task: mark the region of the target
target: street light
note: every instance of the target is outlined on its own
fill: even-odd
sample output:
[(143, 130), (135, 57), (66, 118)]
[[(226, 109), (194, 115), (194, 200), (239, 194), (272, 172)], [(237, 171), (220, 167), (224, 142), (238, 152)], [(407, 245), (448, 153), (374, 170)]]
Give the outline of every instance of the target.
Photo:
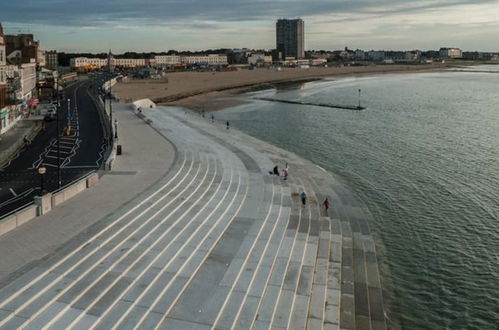
[(110, 103), (109, 104), (110, 112), (109, 116), (110, 122), (110, 145), (112, 145), (113, 133), (113, 129), (112, 124), (113, 126), (112, 113), (112, 82), (113, 81), (109, 80), (109, 99)]
[(38, 172), (40, 175), (40, 183), (41, 187), (39, 195), (42, 196), (43, 196), (44, 186), (44, 176), (46, 172), (46, 168), (44, 167), (40, 167), (39, 169), (38, 167)]
[[(58, 188), (62, 187), (61, 186), (61, 177), (60, 158), (60, 136), (59, 117), (59, 113), (61, 110), (61, 104), (60, 102), (61, 98), (58, 94), (57, 101), (56, 122), (56, 129), (57, 149), (57, 170)], [(59, 90), (58, 93), (59, 95)]]

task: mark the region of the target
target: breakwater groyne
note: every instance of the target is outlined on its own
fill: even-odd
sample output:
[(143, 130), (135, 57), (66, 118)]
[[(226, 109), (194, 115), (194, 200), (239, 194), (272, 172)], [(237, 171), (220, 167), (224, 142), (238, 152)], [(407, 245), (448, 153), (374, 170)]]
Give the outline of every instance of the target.
[(325, 103), (300, 101), (292, 100), (275, 99), (271, 98), (262, 97), (260, 98), (256, 98), (254, 99), (272, 102), (285, 103), (290, 104), (307, 105), (332, 108), (333, 108), (358, 111), (367, 109), (366, 108), (366, 107), (351, 105), (344, 105)]

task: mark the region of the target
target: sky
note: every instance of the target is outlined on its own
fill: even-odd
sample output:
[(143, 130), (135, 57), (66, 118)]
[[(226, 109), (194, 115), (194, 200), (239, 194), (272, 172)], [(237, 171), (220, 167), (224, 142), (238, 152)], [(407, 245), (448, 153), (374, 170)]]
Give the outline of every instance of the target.
[(438, 49), (442, 47), (458, 47), (464, 50), (492, 51), (499, 52), (499, 0), (236, 0), (9, 0), (0, 0), (0, 22), (8, 34), (31, 33), (41, 42), (42, 48), (68, 52), (105, 52), (110, 48), (115, 53), (134, 51), (198, 50), (220, 48), (237, 48), (270, 49), (275, 48), (275, 21), (279, 18), (302, 18), (305, 22), (305, 46), (307, 50), (338, 50), (347, 46), (351, 49), (419, 50)]

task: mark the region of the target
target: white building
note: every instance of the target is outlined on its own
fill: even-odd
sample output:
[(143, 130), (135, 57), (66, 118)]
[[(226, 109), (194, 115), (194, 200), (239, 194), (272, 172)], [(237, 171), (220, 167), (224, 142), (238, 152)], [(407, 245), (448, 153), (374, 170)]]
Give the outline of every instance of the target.
[(462, 56), (462, 50), (458, 48), (440, 48), (439, 53), (440, 57), (443, 58), (461, 58)]
[[(128, 68), (145, 67), (146, 65), (146, 60), (144, 59), (140, 59), (120, 58), (111, 58), (111, 60), (112, 64), (116, 67), (124, 67)], [(107, 59), (106, 61), (106, 66), (107, 64)]]
[(181, 56), (181, 63), (184, 64), (198, 64), (219, 65), (224, 65), (228, 64), (227, 57), (226, 55), (210, 54), (209, 55), (187, 56)]
[(160, 56), (155, 56), (156, 65), (160, 66), (164, 66), (181, 64), (181, 57), (177, 55), (158, 55)]
[(29, 101), (32, 97), (33, 90), (36, 88), (37, 76), (36, 67), (36, 63), (34, 62), (32, 63), (25, 63), (20, 66), (21, 80), (21, 101), (25, 102)]
[(258, 53), (254, 53), (256, 54), (251, 54), (248, 58), (248, 64), (252, 65), (256, 65), (260, 63), (262, 64), (271, 63), (272, 63), (272, 56), (267, 56), (264, 54)]
[(72, 68), (77, 68), (81, 67), (94, 66), (99, 68), (103, 67), (107, 65), (107, 59), (95, 58), (79, 57), (75, 57), (77, 58), (71, 58), (70, 60), (70, 64)]

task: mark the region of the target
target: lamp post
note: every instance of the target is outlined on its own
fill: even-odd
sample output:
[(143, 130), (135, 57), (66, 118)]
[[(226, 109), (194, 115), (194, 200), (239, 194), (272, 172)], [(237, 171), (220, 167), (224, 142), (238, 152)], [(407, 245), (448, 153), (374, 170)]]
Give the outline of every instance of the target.
[(109, 81), (109, 100), (110, 116), (110, 142), (112, 146), (113, 133), (112, 108), (112, 84), (110, 79)]
[(67, 101), (68, 101), (67, 118), (68, 122), (66, 135), (69, 136), (71, 132), (71, 113), (70, 98), (68, 98)]
[(60, 158), (60, 136), (59, 119), (60, 105), (60, 100), (59, 93), (57, 93), (57, 101), (56, 122), (56, 129), (57, 149), (57, 170), (58, 188), (62, 187), (61, 186), (61, 179)]
[(358, 89), (358, 107), (360, 110), (361, 106), (361, 89)]
[(40, 167), (38, 168), (38, 172), (40, 175), (40, 185), (41, 187), (39, 195), (42, 196), (43, 196), (44, 188), (44, 176), (46, 172), (46, 168), (44, 167)]

